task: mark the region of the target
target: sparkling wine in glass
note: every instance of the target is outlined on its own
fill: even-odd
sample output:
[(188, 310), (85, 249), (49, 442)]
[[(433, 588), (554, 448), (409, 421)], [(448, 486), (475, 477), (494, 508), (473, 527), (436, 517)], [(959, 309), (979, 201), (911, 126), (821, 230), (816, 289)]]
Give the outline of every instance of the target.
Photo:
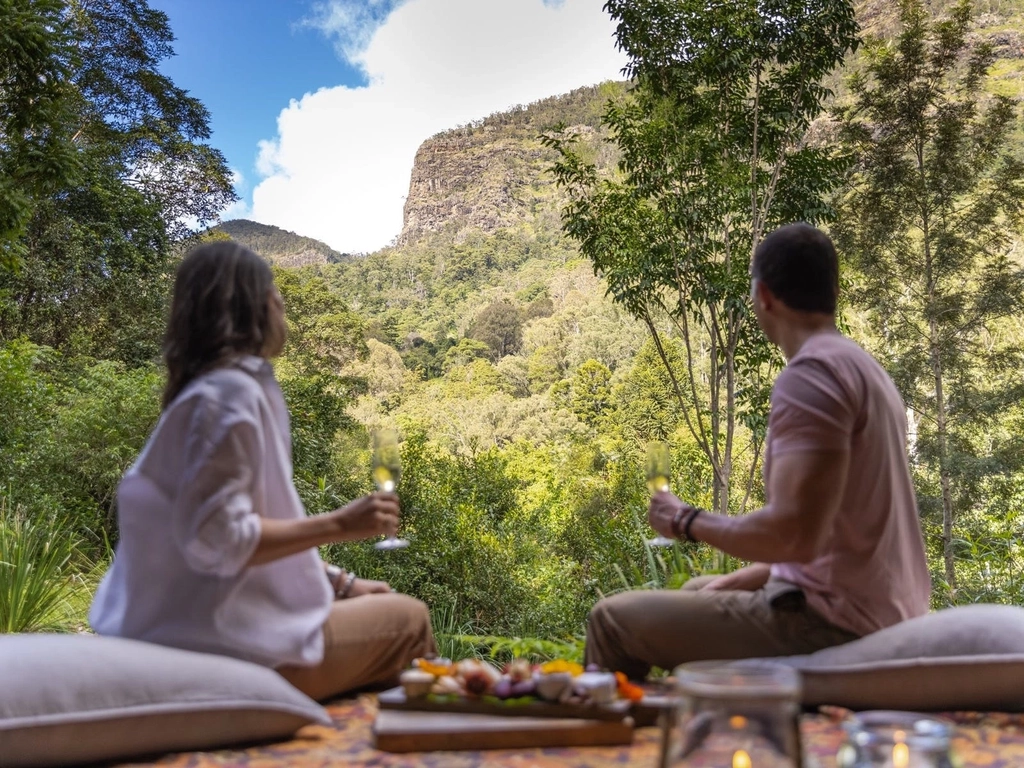
[[(393, 429), (376, 431), (373, 437), (373, 449), (372, 476), (378, 491), (391, 492), (395, 491), (401, 475), (400, 453), (397, 436)], [(376, 543), (375, 548), (379, 550), (390, 550), (403, 548), (409, 545), (409, 541), (392, 535)]]
[[(669, 483), (671, 463), (669, 446), (665, 443), (660, 441), (652, 441), (647, 445), (646, 474), (648, 489), (653, 494), (657, 492), (669, 490)], [(663, 547), (670, 547), (675, 543), (674, 539), (659, 535), (647, 541), (650, 546)]]

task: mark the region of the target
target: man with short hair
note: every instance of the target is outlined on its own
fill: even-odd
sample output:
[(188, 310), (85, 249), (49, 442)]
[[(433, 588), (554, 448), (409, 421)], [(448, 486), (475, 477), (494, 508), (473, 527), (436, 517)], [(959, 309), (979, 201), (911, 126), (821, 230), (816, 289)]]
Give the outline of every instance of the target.
[(832, 242), (824, 233), (806, 224), (792, 224), (773, 231), (757, 247), (752, 267), (751, 299), (761, 329), (789, 360), (773, 387), (763, 467), (767, 505), (745, 516), (731, 517), (699, 510), (666, 491), (653, 495), (648, 518), (656, 532), (686, 541), (702, 541), (732, 556), (754, 563), (725, 576), (694, 579), (679, 590), (633, 591), (599, 601), (590, 614), (585, 660), (639, 679), (654, 665), (667, 669), (688, 661), (804, 654), (842, 643), (928, 612), (930, 581), (906, 451), (906, 414), (900, 394), (886, 372), (867, 352), (837, 330), (838, 260)]

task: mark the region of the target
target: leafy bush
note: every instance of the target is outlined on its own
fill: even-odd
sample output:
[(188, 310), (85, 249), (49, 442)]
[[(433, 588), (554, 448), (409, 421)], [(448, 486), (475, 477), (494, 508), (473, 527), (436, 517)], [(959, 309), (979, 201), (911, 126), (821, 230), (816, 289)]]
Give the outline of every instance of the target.
[(78, 548), (72, 525), (63, 517), (54, 517), (48, 520), (30, 520), (22, 510), (11, 506), (8, 496), (0, 496), (0, 632), (11, 633), (28, 632), (66, 628), (69, 603), (81, 592), (82, 580), (75, 577), (81, 567)]
[[(403, 508), (402, 531), (413, 543), (408, 549), (384, 554), (372, 548), (371, 542), (328, 546), (326, 557), (366, 577), (387, 580), (395, 589), (420, 597), (435, 611), (452, 610), (455, 624), (485, 627), (495, 634), (516, 634), (521, 627), (528, 626), (542, 614), (530, 579), (540, 565), (535, 547), (515, 531), (515, 524), (507, 518), (515, 508), (517, 484), (494, 452), (485, 452), (473, 457), (453, 457), (429, 446), (423, 434), (411, 434), (403, 444), (403, 473), (399, 491)], [(545, 620), (543, 630), (558, 630)]]

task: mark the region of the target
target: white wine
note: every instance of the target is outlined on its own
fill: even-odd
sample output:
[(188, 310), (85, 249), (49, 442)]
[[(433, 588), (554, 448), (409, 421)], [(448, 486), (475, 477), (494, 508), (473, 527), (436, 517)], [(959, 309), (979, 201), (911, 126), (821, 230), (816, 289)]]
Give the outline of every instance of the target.
[[(401, 461), (397, 435), (394, 430), (386, 429), (374, 433), (373, 438), (372, 478), (379, 491), (390, 493), (395, 491), (400, 480), (401, 468)], [(409, 541), (398, 537), (393, 533), (382, 540), (375, 543), (375, 548), (379, 550), (392, 550), (405, 548), (409, 545)]]
[(390, 468), (383, 465), (379, 465), (373, 469), (373, 479), (379, 490), (386, 492), (393, 492), (396, 486), (396, 480)]
[(647, 485), (649, 490), (652, 494), (659, 491), (665, 491), (669, 490), (669, 478), (665, 475), (657, 475), (647, 479)]

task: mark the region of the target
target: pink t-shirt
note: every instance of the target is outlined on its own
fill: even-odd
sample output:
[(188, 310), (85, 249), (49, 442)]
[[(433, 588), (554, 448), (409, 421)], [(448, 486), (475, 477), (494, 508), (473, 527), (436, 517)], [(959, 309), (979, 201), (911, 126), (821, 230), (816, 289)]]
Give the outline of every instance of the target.
[(848, 451), (850, 456), (846, 485), (832, 528), (824, 537), (818, 556), (808, 564), (784, 563), (772, 566), (772, 577), (802, 586), (810, 606), (835, 625), (863, 635), (926, 613), (929, 607), (930, 580), (906, 450), (906, 416), (901, 396), (885, 370), (856, 343), (838, 333), (822, 333), (809, 338), (779, 376), (773, 388), (763, 471), (767, 488), (773, 458), (790, 451)]

